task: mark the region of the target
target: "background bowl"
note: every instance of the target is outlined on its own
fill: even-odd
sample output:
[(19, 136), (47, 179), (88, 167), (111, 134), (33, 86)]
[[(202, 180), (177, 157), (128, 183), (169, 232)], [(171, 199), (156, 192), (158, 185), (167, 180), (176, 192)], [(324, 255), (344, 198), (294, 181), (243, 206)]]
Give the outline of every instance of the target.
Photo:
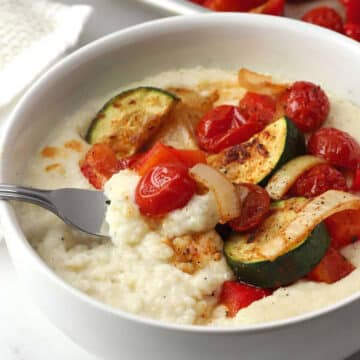
[[(78, 51), (48, 71), (25, 95), (5, 126), (2, 159), (0, 166), (0, 182), (5, 183), (19, 183), (30, 155), (54, 126), (86, 102), (144, 77), (175, 68), (197, 66), (218, 67), (236, 70), (242, 66), (291, 79), (310, 80), (320, 84), (340, 96), (360, 104), (360, 83), (357, 76), (360, 60), (360, 47), (353, 41), (324, 29), (292, 20), (268, 16), (240, 14), (212, 14), (167, 19), (137, 26), (106, 37)], [(360, 311), (359, 294), (326, 309), (283, 321), (235, 329), (222, 329), (167, 325), (151, 320), (144, 320), (99, 303), (66, 284), (45, 265), (28, 243), (9, 204), (0, 203), (0, 213), (8, 247), (15, 266), (29, 294), (53, 323), (80, 345), (105, 359), (142, 359), (151, 355), (159, 359), (195, 359), (200, 360), (249, 358), (258, 360), (271, 358), (282, 359), (342, 359), (359, 348), (358, 337), (360, 322), (355, 318)]]

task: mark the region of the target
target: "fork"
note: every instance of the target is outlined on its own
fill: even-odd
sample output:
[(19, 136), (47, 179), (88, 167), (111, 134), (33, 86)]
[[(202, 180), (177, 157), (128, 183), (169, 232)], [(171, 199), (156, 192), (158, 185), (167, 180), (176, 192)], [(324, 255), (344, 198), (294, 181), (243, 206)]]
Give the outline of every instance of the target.
[(42, 207), (52, 212), (68, 224), (87, 234), (102, 237), (107, 237), (103, 224), (104, 224), (105, 214), (107, 206), (110, 203), (102, 191), (88, 190), (72, 188), (68, 188), (52, 190), (45, 190), (19, 186), (2, 184), (0, 187), (0, 200), (16, 200), (31, 203)]

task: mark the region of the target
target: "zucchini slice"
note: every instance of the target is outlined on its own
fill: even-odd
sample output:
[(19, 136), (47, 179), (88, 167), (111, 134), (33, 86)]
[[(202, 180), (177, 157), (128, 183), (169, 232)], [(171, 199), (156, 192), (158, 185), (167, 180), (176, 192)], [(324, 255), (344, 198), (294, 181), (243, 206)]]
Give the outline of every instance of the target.
[(266, 188), (271, 198), (275, 200), (280, 200), (287, 192), (301, 175), (315, 166), (320, 164), (327, 163), (324, 159), (310, 155), (304, 155), (291, 160), (283, 166), (272, 176), (267, 185)]
[(262, 248), (270, 239), (283, 230), (292, 222), (307, 203), (307, 200), (303, 198), (294, 198), (287, 200), (278, 202), (273, 204), (271, 208), (272, 213), (260, 226), (255, 232), (244, 234), (235, 233), (225, 242), (224, 249), (224, 254), (229, 265), (232, 269), (239, 280), (259, 287), (272, 289), (291, 284), (304, 276), (312, 270), (321, 260), (325, 254), (330, 244), (330, 239), (324, 223), (318, 224), (310, 234), (300, 239), (289, 249), (285, 248), (283, 252), (276, 258), (272, 261), (270, 261), (262, 255)]
[(234, 183), (248, 182), (265, 186), (267, 182), (277, 169), (290, 160), (300, 155), (304, 155), (306, 150), (304, 136), (290, 119), (286, 117), (283, 117), (270, 124), (263, 130), (248, 140), (248, 141), (224, 150), (218, 154), (212, 155), (207, 158), (208, 164), (225, 174), (228, 179)]
[(176, 96), (169, 92), (157, 88), (149, 87), (139, 87), (137, 88), (128, 90), (114, 97), (108, 101), (98, 113), (92, 122), (86, 136), (86, 140), (91, 144), (100, 143), (104, 143), (109, 144), (120, 157), (130, 156), (137, 152), (158, 130), (167, 116), (175, 105), (179, 100)]

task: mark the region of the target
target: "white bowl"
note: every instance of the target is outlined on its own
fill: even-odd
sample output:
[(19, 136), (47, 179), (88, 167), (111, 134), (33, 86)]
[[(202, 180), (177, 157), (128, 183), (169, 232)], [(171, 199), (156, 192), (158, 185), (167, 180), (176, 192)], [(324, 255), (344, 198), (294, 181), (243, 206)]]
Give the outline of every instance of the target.
[[(338, 95), (360, 104), (360, 83), (359, 79), (360, 47), (357, 43), (333, 32), (292, 20), (269, 16), (238, 14), (215, 14), (173, 18), (152, 22), (110, 35), (78, 51), (55, 66), (30, 89), (19, 104), (5, 127), (4, 144), (0, 172), (0, 183), (18, 183), (30, 154), (56, 123), (87, 101), (126, 84), (165, 70), (181, 67), (192, 67), (198, 65), (236, 69), (242, 66), (291, 78), (307, 79), (321, 84)], [(77, 343), (104, 359), (142, 359), (151, 356), (159, 360), (164, 359), (250, 359), (342, 359), (359, 348), (360, 321), (355, 317), (360, 311), (359, 293), (326, 309), (283, 321), (234, 329), (165, 325), (156, 321), (143, 319), (109, 307), (94, 300), (68, 285), (49, 269), (29, 245), (9, 204), (0, 203), (0, 214), (10, 254), (29, 295), (54, 324)]]

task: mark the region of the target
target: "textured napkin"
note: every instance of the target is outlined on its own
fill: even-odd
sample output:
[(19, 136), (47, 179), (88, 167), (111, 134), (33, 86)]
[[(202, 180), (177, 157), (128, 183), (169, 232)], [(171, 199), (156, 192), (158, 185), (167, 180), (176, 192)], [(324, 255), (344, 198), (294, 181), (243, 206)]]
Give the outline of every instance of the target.
[(42, 0), (0, 0), (0, 108), (9, 103), (23, 90), (43, 71), (67, 50), (76, 43), (84, 24), (91, 12), (91, 7), (83, 5), (70, 6)]

